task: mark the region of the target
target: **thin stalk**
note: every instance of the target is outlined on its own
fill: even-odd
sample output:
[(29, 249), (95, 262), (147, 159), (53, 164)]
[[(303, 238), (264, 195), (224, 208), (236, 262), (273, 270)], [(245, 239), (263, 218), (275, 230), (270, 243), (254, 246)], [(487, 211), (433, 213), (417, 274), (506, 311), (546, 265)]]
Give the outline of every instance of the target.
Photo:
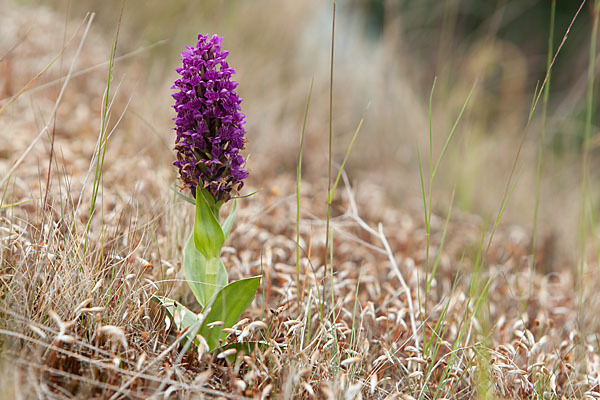
[[(428, 257), (429, 247), (429, 226), (427, 198), (426, 196), (425, 189), (423, 169), (420, 152), (418, 145), (417, 146), (417, 157), (418, 163), (421, 188), (423, 203), (425, 221), (426, 229), (426, 269), (426, 280), (427, 282), (429, 270), (428, 272), (429, 261)], [(420, 285), (417, 285), (417, 296), (419, 308), (419, 314), (423, 321), (424, 315), (420, 293)]]
[[(445, 141), (442, 150), (434, 165), (433, 156), (432, 111), (432, 106), (433, 96), (437, 79), (436, 77), (432, 86), (429, 101), (429, 176), (428, 199), (425, 198), (425, 192), (420, 154), (418, 154), (419, 168), (424, 207), (426, 230), (426, 258), (425, 262), (426, 272), (426, 282), (430, 282), (430, 272), (429, 267), (430, 261), (429, 257), (430, 241), (430, 224), (432, 212), (432, 201), (433, 183), (438, 169), (443, 158), (454, 135), (476, 87), (476, 81), (473, 85)], [(429, 283), (426, 287), (426, 295), (425, 309), (426, 309), (427, 296), (429, 289)]]
[(550, 65), (550, 67), (541, 86), (540, 90), (535, 99), (530, 117), (531, 118), (534, 110), (535, 110), (546, 85), (549, 79), (549, 71), (552, 69), (557, 58), (568, 37), (569, 33), (583, 8), (587, 0), (582, 0), (582, 1), (578, 9), (574, 15), (559, 45)]
[[(340, 363), (339, 340), (337, 335), (337, 331), (335, 309), (335, 301), (333, 269), (333, 246), (332, 246), (329, 253), (330, 261), (330, 276), (331, 314), (331, 318), (332, 334), (334, 341), (331, 346), (330, 351), (332, 354), (333, 367), (333, 371), (332, 375), (336, 377), (338, 376), (339, 367)], [(330, 240), (333, 245), (333, 231), (330, 232), (331, 236)]]
[(477, 82), (475, 82), (472, 87), (461, 109), (457, 118), (454, 123), (453, 127), (452, 127), (450, 132), (446, 139), (440, 155), (431, 174), (432, 178), (435, 177), (436, 174), (442, 160), (453, 137), (465, 111), (468, 104), (474, 92)]
[(535, 260), (537, 240), (537, 235), (538, 219), (540, 198), (542, 170), (545, 145), (545, 140), (547, 128), (547, 114), (550, 88), (551, 78), (551, 69), (554, 40), (553, 41), (556, 10), (556, 0), (552, 1), (549, 33), (548, 42), (547, 67), (546, 73), (548, 77), (546, 86), (544, 88), (542, 116), (542, 126), (541, 137), (538, 154), (536, 177), (535, 202), (534, 209), (532, 240), (531, 258), (530, 267), (530, 273), (529, 298), (532, 294), (533, 286), (533, 273), (535, 266)]
[(359, 271), (359, 273), (356, 286), (354, 303), (353, 307), (352, 318), (351, 334), (350, 343), (350, 348), (355, 349), (358, 338), (359, 332), (357, 335), (356, 317), (358, 304), (358, 300), (360, 284), (361, 279), (362, 275), (362, 267)]
[[(586, 200), (589, 189), (589, 143), (592, 132), (592, 122), (594, 114), (595, 67), (599, 18), (600, 14), (600, 0), (596, 0), (593, 9), (593, 24), (589, 52), (588, 77), (586, 108), (586, 115), (584, 135), (582, 145), (581, 182), (580, 207), (580, 224), (579, 228), (580, 232), (580, 253), (579, 268), (580, 292), (583, 293), (583, 278), (587, 249), (587, 233)], [(583, 296), (580, 296), (580, 305), (583, 306)]]
[(298, 307), (300, 310), (300, 305), (304, 294), (301, 290), (300, 283), (300, 243), (299, 245), (300, 237), (300, 212), (301, 190), (301, 174), (303, 150), (306, 126), (314, 82), (314, 77), (313, 77), (310, 88), (305, 111), (303, 124), (301, 132), (300, 146), (297, 165), (296, 188), (296, 283), (297, 291)]
[[(433, 97), (437, 80), (435, 76), (430, 94), (428, 111), (429, 133), (429, 168), (430, 174), (428, 196), (428, 200), (425, 198), (422, 169), (419, 155), (419, 163), (420, 177), (423, 194), (424, 207), (426, 231), (426, 262), (425, 260), (426, 274), (425, 281), (427, 282), (429, 278), (429, 260), (430, 238), (430, 230), (431, 208), (432, 200), (433, 178), (432, 174), (433, 168), (433, 155), (432, 122), (432, 107)], [(427, 298), (424, 304), (426, 311), (427, 307)], [(427, 287), (426, 298), (428, 289)]]
[(523, 131), (523, 135), (514, 160), (512, 166), (500, 206), (500, 210), (496, 218), (496, 222), (489, 239), (485, 254), (487, 255), (494, 237), (497, 226), (510, 198), (510, 194), (512, 193), (511, 186), (516, 170), (517, 163), (520, 157), (520, 156), (530, 124), (541, 96), (545, 91), (545, 87), (548, 82), (550, 73), (558, 56), (567, 40), (570, 31), (578, 17), (587, 0), (583, 0), (573, 17), (553, 57), (549, 68), (539, 90), (534, 95), (534, 97), (527, 122)]
[[(332, 29), (331, 42), (330, 76), (329, 95), (329, 133), (328, 156), (328, 198), (326, 224), (326, 239), (324, 251), (324, 281), (327, 276), (327, 261), (329, 242), (330, 223), (331, 215), (331, 203), (329, 200), (331, 195), (332, 185), (332, 148), (333, 126), (333, 88), (334, 66), (334, 53), (335, 31), (336, 0), (334, 0), (333, 3)], [(325, 280), (323, 283), (323, 300), (326, 298), (325, 293)], [(323, 314), (323, 304), (321, 304), (321, 314)]]
[(340, 180), (344, 171), (345, 166), (349, 158), (351, 151), (360, 131), (365, 119), (364, 113), (357, 127), (349, 145), (347, 150), (343, 161), (336, 177), (333, 187), (330, 192), (328, 198), (328, 204), (331, 205), (333, 200), (333, 198)]
[(433, 280), (436, 274), (444, 246), (446, 236), (448, 229), (449, 222), (451, 217), (453, 204), (455, 195), (455, 190), (453, 190), (451, 201), (447, 216), (442, 233), (442, 237), (435, 260), (433, 266), (429, 280), (426, 281), (426, 290), (425, 297), (427, 305), (427, 297)]

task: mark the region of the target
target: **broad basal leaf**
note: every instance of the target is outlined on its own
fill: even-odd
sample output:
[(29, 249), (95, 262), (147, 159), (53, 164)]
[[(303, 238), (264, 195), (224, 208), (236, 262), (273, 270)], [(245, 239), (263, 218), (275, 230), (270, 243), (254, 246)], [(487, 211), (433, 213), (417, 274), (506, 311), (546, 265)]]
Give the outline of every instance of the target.
[(152, 296), (153, 300), (154, 300), (161, 304), (169, 316), (173, 324), (177, 331), (189, 330), (186, 334), (188, 340), (191, 340), (198, 344), (198, 342), (195, 338), (202, 324), (199, 316), (195, 313), (191, 311), (177, 301), (164, 297)]
[(227, 336), (222, 330), (225, 328), (231, 328), (240, 318), (242, 314), (252, 302), (254, 298), (260, 282), (260, 276), (243, 279), (230, 283), (218, 292), (209, 306), (210, 310), (205, 317), (200, 333), (206, 340), (211, 351), (221, 346), (220, 342)]

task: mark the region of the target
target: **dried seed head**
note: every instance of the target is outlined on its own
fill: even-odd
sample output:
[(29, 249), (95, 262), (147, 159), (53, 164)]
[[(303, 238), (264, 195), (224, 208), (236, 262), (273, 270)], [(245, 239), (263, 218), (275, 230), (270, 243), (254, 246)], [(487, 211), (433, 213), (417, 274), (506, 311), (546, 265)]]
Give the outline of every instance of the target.
[(106, 325), (99, 328), (99, 332), (112, 338), (115, 339), (120, 342), (123, 347), (123, 348), (127, 349), (127, 342), (126, 337), (122, 328), (115, 326), (110, 325)]

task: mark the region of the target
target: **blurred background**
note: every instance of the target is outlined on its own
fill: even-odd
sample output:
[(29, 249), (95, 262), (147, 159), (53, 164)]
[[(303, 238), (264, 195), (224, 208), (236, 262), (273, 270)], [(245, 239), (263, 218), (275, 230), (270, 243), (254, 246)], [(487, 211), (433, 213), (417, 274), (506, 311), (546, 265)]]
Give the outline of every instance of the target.
[[(541, 101), (527, 130), (527, 121), (536, 89), (545, 78), (552, 0), (338, 0), (336, 21), (334, 92), (334, 158), (339, 164), (363, 114), (365, 121), (349, 161), (348, 174), (359, 191), (369, 183), (381, 187), (391, 207), (422, 208), (417, 148), (428, 166), (428, 103), (433, 81), (437, 77), (432, 109), (433, 153), (436, 159), (472, 87), (473, 93), (434, 183), (434, 210), (445, 215), (454, 190), (454, 208), (493, 220), (499, 208), (519, 147), (523, 143), (515, 175), (519, 180), (503, 220), (507, 224), (519, 224), (528, 234), (532, 229), (538, 154), (542, 136)], [(119, 35), (117, 56), (131, 55), (117, 61), (114, 78), (122, 108), (130, 101), (111, 146), (128, 146), (153, 157), (147, 175), (174, 180), (176, 170), (168, 168), (173, 152), (171, 87), (184, 45), (195, 45), (198, 32), (223, 35), (230, 62), (237, 71), (243, 110), (247, 117), (249, 167), (252, 187), (268, 187), (282, 173), (295, 174), (302, 121), (312, 79), (314, 84), (306, 134), (304, 177), (315, 184), (327, 175), (327, 150), (332, 1), (215, 0), (197, 1), (125, 1)], [(541, 190), (539, 229), (545, 238), (556, 237), (557, 249), (574, 258), (580, 200), (581, 152), (585, 122), (592, 2), (587, 2), (576, 19), (555, 64), (551, 82)], [(88, 12), (96, 13), (92, 31), (93, 55), (82, 68), (107, 61), (121, 11), (120, 1), (1, 1), (2, 9), (22, 15), (20, 33), (35, 30), (41, 15), (24, 11), (44, 9), (44, 30), (38, 34), (59, 38), (43, 46), (48, 55), (56, 54)], [(581, 3), (577, 1), (557, 0), (554, 48), (561, 42)], [(598, 119), (593, 121), (590, 207), (596, 211)], [(103, 88), (99, 83), (92, 96), (81, 100), (99, 111)], [(27, 82), (12, 81), (3, 88), (2, 98), (10, 96)], [(73, 130), (69, 137), (98, 134)]]

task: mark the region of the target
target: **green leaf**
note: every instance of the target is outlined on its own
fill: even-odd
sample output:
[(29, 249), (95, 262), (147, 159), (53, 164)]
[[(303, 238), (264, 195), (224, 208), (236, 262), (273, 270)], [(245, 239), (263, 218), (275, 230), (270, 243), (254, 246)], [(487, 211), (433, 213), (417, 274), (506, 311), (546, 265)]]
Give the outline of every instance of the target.
[(218, 258), (220, 255), (221, 248), (225, 240), (225, 236), (218, 220), (218, 214), (221, 204), (216, 202), (210, 193), (204, 189), (202, 189), (198, 185), (196, 193), (196, 207), (194, 229), (194, 242), (196, 247), (207, 259)]
[(180, 303), (174, 300), (164, 297), (152, 296), (152, 299), (158, 302), (165, 309), (177, 331), (182, 331), (189, 328), (193, 328), (188, 332), (186, 334), (186, 339), (189, 340), (194, 341), (195, 344), (199, 344), (195, 337), (202, 324), (198, 315), (188, 309)]
[(219, 258), (215, 258), (207, 259), (196, 247), (194, 241), (194, 235), (191, 234), (184, 249), (184, 257), (183, 261), (184, 275), (188, 284), (199, 303), (204, 307), (208, 304), (216, 291), (227, 285), (228, 281), (227, 272), (223, 263)]
[(235, 219), (237, 206), (237, 200), (234, 199), (233, 203), (233, 207), (231, 212), (224, 222), (222, 227), (224, 234), (225, 239), (228, 237), (230, 232), (232, 228), (233, 223)]
[(179, 191), (173, 186), (170, 185), (171, 190), (178, 196), (189, 203), (195, 205), (196, 203), (195, 199), (191, 197), (185, 195)]
[[(210, 349), (213, 350), (221, 346), (220, 342), (226, 338), (227, 334), (223, 332), (223, 328), (231, 328), (239, 319), (243, 313), (251, 303), (254, 298), (260, 282), (260, 276), (243, 279), (230, 283), (218, 292), (209, 306), (210, 309), (204, 320), (200, 333), (206, 341)], [(222, 324), (209, 325), (218, 321), (222, 321)]]
[(231, 197), (231, 199), (237, 199), (248, 198), (252, 196), (261, 191), (262, 190), (257, 190), (253, 192), (245, 195), (235, 196)]

